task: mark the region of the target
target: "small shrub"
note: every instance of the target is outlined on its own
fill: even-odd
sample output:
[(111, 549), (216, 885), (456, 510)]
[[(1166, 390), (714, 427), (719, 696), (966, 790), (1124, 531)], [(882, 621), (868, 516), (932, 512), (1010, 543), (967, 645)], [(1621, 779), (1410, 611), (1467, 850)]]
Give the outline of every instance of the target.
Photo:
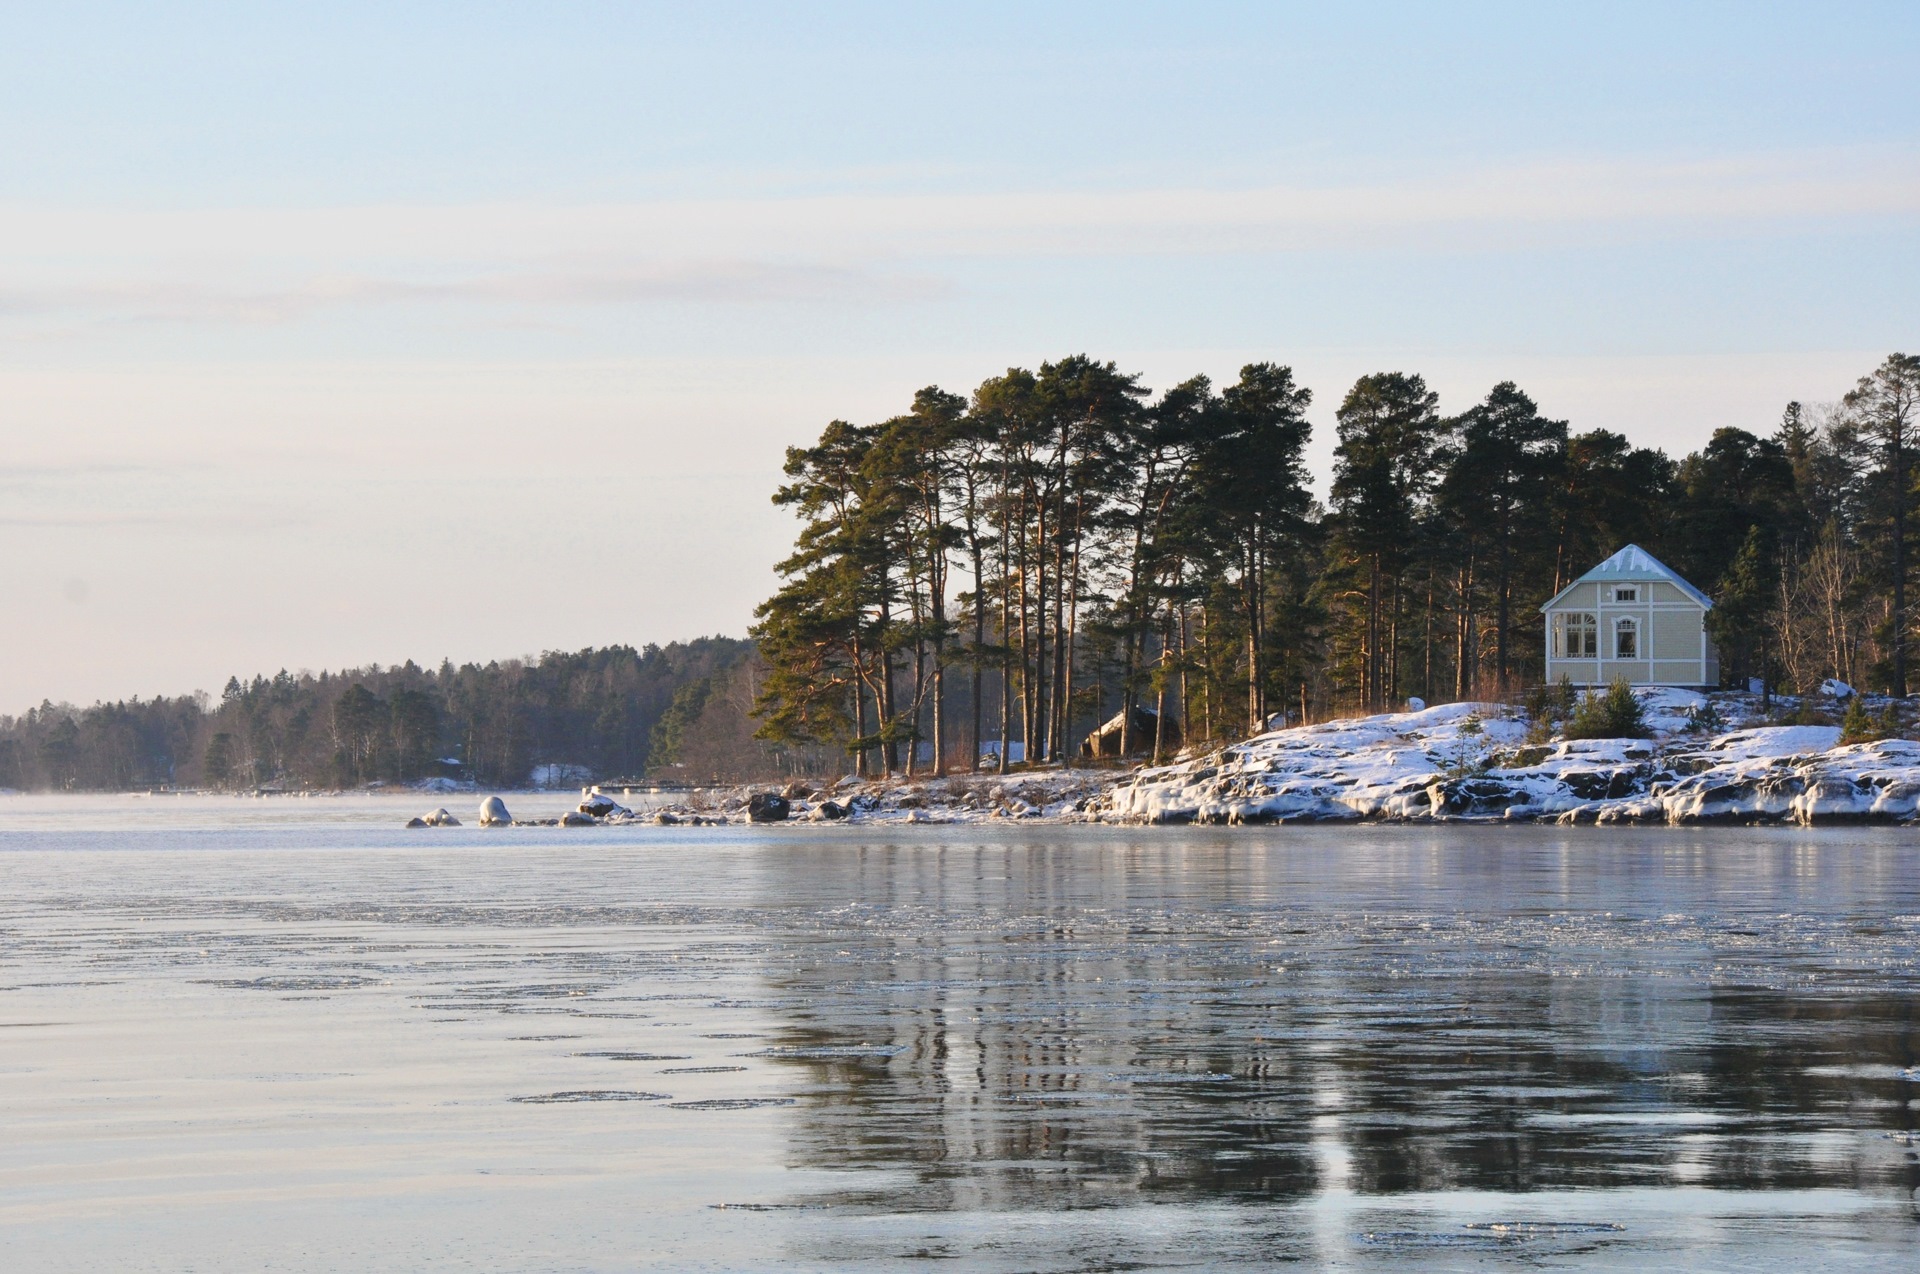
[(1841, 744), (1870, 742), (1899, 736), (1901, 724), (1895, 704), (1890, 702), (1878, 715), (1868, 713), (1861, 696), (1855, 695), (1850, 698), (1842, 723)]
[[(1830, 715), (1814, 707), (1808, 699), (1802, 698), (1793, 709), (1780, 711), (1775, 718), (1775, 724), (1784, 725), (1831, 725), (1836, 723)], [(1857, 697), (1853, 702), (1858, 702)]]
[(1556, 682), (1530, 688), (1525, 696), (1524, 707), (1530, 721), (1526, 741), (1537, 745), (1547, 743), (1559, 727), (1574, 711), (1579, 697), (1568, 678), (1563, 674)]
[(1453, 762), (1448, 771), (1448, 777), (1458, 779), (1483, 773), (1491, 766), (1491, 758), (1475, 758), (1478, 743), (1485, 733), (1481, 718), (1476, 714), (1471, 714), (1464, 719), (1459, 727)]
[(1644, 738), (1648, 736), (1640, 705), (1627, 681), (1617, 679), (1602, 696), (1590, 694), (1577, 705), (1567, 720), (1564, 734), (1567, 739)]
[(1726, 724), (1710, 698), (1708, 701), (1690, 715), (1689, 729), (1694, 732), (1706, 734), (1714, 734), (1725, 730)]
[(1568, 678), (1563, 674), (1556, 682), (1532, 687), (1526, 693), (1524, 707), (1529, 716), (1535, 720), (1548, 719), (1557, 721), (1566, 719), (1574, 709), (1578, 701), (1578, 695)]

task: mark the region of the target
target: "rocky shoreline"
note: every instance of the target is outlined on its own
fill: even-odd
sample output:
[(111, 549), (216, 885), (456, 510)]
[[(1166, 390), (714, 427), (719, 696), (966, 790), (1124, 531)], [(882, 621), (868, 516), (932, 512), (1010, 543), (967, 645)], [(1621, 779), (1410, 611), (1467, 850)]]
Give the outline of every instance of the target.
[[(1911, 822), (1920, 814), (1920, 744), (1899, 738), (1840, 745), (1840, 727), (1816, 725), (1759, 726), (1708, 736), (1677, 734), (1662, 738), (1559, 741), (1534, 746), (1510, 741), (1527, 726), (1493, 705), (1468, 704), (1279, 732), (1238, 744), (1206, 758), (1125, 777), (1086, 814), (1101, 821), (1228, 824), (1317, 821), (1549, 821), (1563, 825), (1624, 824)], [(1325, 736), (1369, 728), (1381, 736), (1358, 747), (1330, 746)], [(1459, 725), (1475, 718), (1480, 731), (1461, 738)]]
[[(742, 788), (706, 794), (699, 800), (634, 811), (595, 787), (585, 790), (577, 810), (540, 824), (578, 826), (820, 823), (945, 824), (1029, 820), (1069, 823), (1233, 825), (1318, 822), (1550, 822), (1562, 825), (1912, 823), (1920, 819), (1920, 743), (1898, 736), (1845, 744), (1836, 720), (1845, 702), (1784, 699), (1767, 713), (1756, 696), (1653, 689), (1636, 692), (1647, 737), (1567, 740), (1505, 703), (1463, 703), (1279, 729), (1165, 766), (1128, 770), (1059, 768), (990, 775), (794, 784), (779, 792)], [(494, 796), (482, 808), (482, 825), (518, 825)], [(409, 826), (456, 823), (443, 809)]]

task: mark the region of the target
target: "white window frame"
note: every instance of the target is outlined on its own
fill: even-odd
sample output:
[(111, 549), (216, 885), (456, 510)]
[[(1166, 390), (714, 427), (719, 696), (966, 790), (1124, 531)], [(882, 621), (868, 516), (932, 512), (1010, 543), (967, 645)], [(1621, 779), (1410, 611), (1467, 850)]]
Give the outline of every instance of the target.
[[(1569, 612), (1556, 613), (1555, 620), (1557, 657), (1564, 659), (1593, 659), (1598, 657), (1599, 645), (1599, 633), (1597, 617), (1593, 612)], [(1592, 649), (1588, 651), (1578, 651), (1573, 648), (1572, 639), (1576, 632), (1592, 639)]]
[(1621, 585), (1614, 587), (1611, 591), (1611, 600), (1617, 603), (1639, 604), (1640, 600), (1638, 596), (1639, 585)]
[[(1637, 619), (1629, 617), (1621, 617), (1613, 623), (1614, 651), (1613, 658), (1620, 660), (1642, 660), (1640, 637), (1640, 625)], [(1621, 648), (1621, 638), (1630, 633), (1632, 637), (1633, 653), (1624, 653)]]

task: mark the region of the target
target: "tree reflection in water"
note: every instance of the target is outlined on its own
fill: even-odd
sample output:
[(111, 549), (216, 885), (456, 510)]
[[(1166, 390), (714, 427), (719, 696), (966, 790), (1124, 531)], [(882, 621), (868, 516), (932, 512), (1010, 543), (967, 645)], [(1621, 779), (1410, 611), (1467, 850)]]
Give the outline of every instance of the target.
[(765, 899), (795, 917), (767, 972), (789, 1028), (774, 1054), (797, 1073), (793, 1152), (802, 1166), (894, 1170), (881, 1188), (854, 1187), (832, 1201), (893, 1211), (1070, 1208), (1153, 1201), (1291, 1201), (1317, 1196), (1694, 1186), (1725, 1190), (1842, 1188), (1903, 1195), (1915, 1187), (1915, 1016), (1920, 876), (1903, 833), (1497, 829), (1278, 829), (1224, 833), (1055, 829), (996, 839), (958, 832), (939, 841), (802, 842), (766, 866)]

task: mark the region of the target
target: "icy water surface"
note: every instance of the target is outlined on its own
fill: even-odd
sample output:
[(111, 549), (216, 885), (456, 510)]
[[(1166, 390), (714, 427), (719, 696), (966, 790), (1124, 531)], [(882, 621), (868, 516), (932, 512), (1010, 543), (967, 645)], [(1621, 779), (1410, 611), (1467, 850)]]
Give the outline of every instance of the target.
[[(6, 1270), (899, 1269), (1070, 1270), (1253, 1267), (1380, 1269), (1920, 1269), (1920, 837), (1903, 830), (845, 828), (399, 830), (421, 802), (13, 799), (0, 799), (0, 1261)], [(520, 798), (516, 813), (554, 813), (560, 798)]]

